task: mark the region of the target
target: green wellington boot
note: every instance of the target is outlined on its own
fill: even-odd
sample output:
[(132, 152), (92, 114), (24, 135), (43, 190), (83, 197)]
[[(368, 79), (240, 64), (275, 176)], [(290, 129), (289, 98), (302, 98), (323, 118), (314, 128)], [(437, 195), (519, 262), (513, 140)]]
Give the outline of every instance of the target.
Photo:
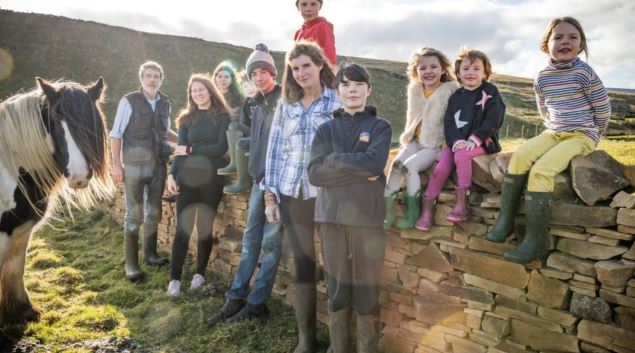
[(363, 316), (357, 315), (356, 323), (356, 341), (357, 353), (378, 353), (378, 347), (377, 322), (377, 316), (372, 314)]
[(413, 195), (406, 193), (406, 211), (404, 218), (398, 219), (395, 226), (399, 229), (409, 229), (413, 228), (421, 212), (420, 207), (420, 203), (421, 191), (419, 191)]
[(139, 266), (138, 258), (139, 244), (139, 237), (138, 233), (128, 232), (124, 232), (124, 240), (125, 272), (127, 279), (133, 282), (139, 281), (143, 279), (145, 275)]
[(169, 260), (166, 258), (160, 257), (157, 252), (157, 233), (147, 234), (149, 235), (144, 234), (143, 239), (143, 244), (144, 260), (146, 264), (154, 266), (160, 266), (168, 264)]
[(351, 350), (349, 340), (349, 332), (351, 313), (350, 307), (334, 312), (329, 310), (329, 325), (330, 345), (326, 353), (349, 353)]
[(385, 201), (385, 205), (386, 211), (384, 222), (384, 230), (388, 230), (394, 225), (396, 218), (395, 208), (395, 204), (398, 192), (396, 191), (387, 196), (384, 197)]
[(226, 133), (227, 137), (228, 147), (228, 152), (230, 160), (229, 164), (226, 167), (217, 169), (217, 175), (230, 175), (236, 172), (235, 158), (236, 156), (236, 144), (238, 140), (244, 135), (241, 131), (235, 130), (228, 130)]
[(300, 283), (294, 284), (295, 292), (295, 300), (294, 307), (298, 331), (298, 344), (292, 353), (314, 353), (316, 342), (316, 283), (312, 283)]
[(236, 146), (235, 151), (235, 165), (237, 173), (238, 179), (234, 184), (228, 185), (224, 187), (223, 192), (229, 194), (237, 194), (246, 191), (250, 190), (252, 186), (252, 181), (250, 176), (248, 172), (248, 164), (249, 158), (246, 154), (247, 151), (243, 150), (238, 146)]
[(526, 183), (527, 182), (528, 174), (506, 174), (503, 181), (501, 195), (501, 206), (497, 222), (493, 230), (485, 235), (485, 239), (494, 242), (501, 243), (505, 241), (506, 237), (510, 235), (514, 229), (514, 220), (520, 204), (520, 199)]
[(544, 261), (547, 257), (549, 253), (547, 237), (549, 219), (551, 208), (552, 192), (527, 192), (525, 196), (526, 216), (526, 224), (525, 235), (521, 243), (514, 249), (504, 253), (504, 257), (511, 261), (526, 264), (537, 259)]

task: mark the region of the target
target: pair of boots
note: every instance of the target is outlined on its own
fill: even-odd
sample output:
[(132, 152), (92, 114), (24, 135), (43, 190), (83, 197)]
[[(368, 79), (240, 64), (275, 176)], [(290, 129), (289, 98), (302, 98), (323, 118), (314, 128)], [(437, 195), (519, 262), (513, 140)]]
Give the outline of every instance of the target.
[[(471, 212), (469, 202), (469, 188), (457, 188), (455, 190), (455, 205), (451, 213), (446, 216), (446, 220), (452, 223), (461, 223), (467, 220), (471, 217)], [(421, 231), (429, 231), (434, 223), (435, 205), (436, 207), (437, 198), (429, 198), (424, 195), (422, 202), (422, 210), (421, 215), (415, 224), (415, 228)]]
[(251, 179), (248, 173), (248, 157), (245, 153), (249, 152), (241, 148), (237, 143), (240, 138), (243, 137), (243, 132), (236, 130), (229, 130), (226, 132), (228, 141), (228, 150), (230, 159), (230, 163), (226, 167), (217, 169), (217, 175), (230, 175), (234, 173), (238, 173), (238, 179), (235, 183), (224, 187), (223, 192), (229, 194), (237, 194), (250, 189), (252, 185)]
[[(549, 253), (547, 238), (548, 226), (553, 192), (532, 192), (528, 191), (525, 195), (525, 208), (526, 222), (525, 235), (521, 242), (515, 249), (505, 252), (503, 256), (508, 260), (525, 264), (537, 259), (544, 261)], [(502, 187), (500, 213), (494, 229), (485, 236), (487, 240), (500, 243), (504, 242), (507, 236), (514, 231), (514, 218), (519, 207), (521, 195), (527, 181), (527, 174), (506, 174)]]
[[(329, 323), (330, 345), (326, 353), (346, 353), (351, 352), (349, 338), (349, 332), (351, 313), (350, 307), (335, 312), (329, 311), (330, 320)], [(357, 315), (356, 332), (356, 353), (374, 353), (378, 351), (377, 326), (377, 315)]]
[[(128, 280), (135, 282), (142, 280), (146, 274), (140, 268), (138, 259), (139, 243), (139, 235), (138, 231), (125, 231), (124, 236), (125, 273)], [(153, 266), (161, 266), (166, 264), (169, 262), (167, 258), (160, 257), (157, 252), (157, 233), (153, 233), (148, 235), (144, 235), (143, 243), (144, 259), (147, 264)]]
[(413, 195), (406, 193), (405, 197), (406, 205), (406, 211), (403, 218), (396, 220), (395, 205), (398, 192), (394, 192), (389, 195), (384, 197), (386, 208), (386, 212), (384, 222), (384, 229), (389, 230), (394, 225), (399, 229), (411, 229), (414, 225), (420, 212), (419, 203), (421, 192), (419, 191)]

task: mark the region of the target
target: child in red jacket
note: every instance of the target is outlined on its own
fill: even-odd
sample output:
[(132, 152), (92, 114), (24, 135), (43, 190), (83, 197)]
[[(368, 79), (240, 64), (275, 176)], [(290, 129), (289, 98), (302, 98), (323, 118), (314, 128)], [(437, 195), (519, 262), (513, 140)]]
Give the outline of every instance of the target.
[(296, 31), (294, 38), (296, 42), (302, 39), (314, 41), (321, 47), (330, 63), (335, 67), (337, 64), (334, 33), (333, 25), (323, 17), (319, 16), (319, 12), (323, 4), (323, 0), (296, 0), (296, 6), (303, 18), (304, 22), (299, 30)]

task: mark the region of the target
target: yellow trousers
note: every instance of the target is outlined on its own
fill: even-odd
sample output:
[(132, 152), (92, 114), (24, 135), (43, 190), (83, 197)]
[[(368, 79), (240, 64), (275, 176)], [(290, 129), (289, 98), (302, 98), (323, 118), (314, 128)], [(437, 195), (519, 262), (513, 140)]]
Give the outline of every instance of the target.
[(513, 154), (508, 167), (508, 174), (525, 174), (529, 172), (529, 176), (527, 184), (527, 191), (536, 192), (553, 192), (554, 188), (554, 180), (556, 176), (567, 168), (571, 159), (577, 156), (584, 156), (592, 152), (595, 148), (595, 142), (581, 131), (561, 132), (556, 132), (547, 130), (542, 133), (527, 141), (516, 150)]

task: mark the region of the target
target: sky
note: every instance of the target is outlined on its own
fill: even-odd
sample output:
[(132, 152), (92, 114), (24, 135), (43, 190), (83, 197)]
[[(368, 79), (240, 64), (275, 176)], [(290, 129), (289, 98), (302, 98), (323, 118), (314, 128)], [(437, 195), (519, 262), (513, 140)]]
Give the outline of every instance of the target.
[[(413, 50), (424, 46), (433, 47), (442, 51), (453, 61), (461, 45), (484, 51), (491, 59), (496, 73), (533, 78), (546, 64), (548, 57), (538, 49), (541, 35), (550, 19), (561, 16), (572, 16), (580, 21), (587, 36), (590, 53), (588, 61), (607, 87), (635, 89), (635, 30), (635, 0), (531, 0), (325, 0), (320, 14), (334, 24), (337, 54), (407, 62)], [(285, 51), (290, 48), (294, 32), (300, 27), (302, 20), (293, 0), (156, 1), (136, 0), (83, 1), (71, 0), (1, 0), (0, 7), (16, 11), (52, 14), (130, 28), (142, 31), (192, 37), (250, 47), (259, 42), (265, 42), (271, 50)]]

